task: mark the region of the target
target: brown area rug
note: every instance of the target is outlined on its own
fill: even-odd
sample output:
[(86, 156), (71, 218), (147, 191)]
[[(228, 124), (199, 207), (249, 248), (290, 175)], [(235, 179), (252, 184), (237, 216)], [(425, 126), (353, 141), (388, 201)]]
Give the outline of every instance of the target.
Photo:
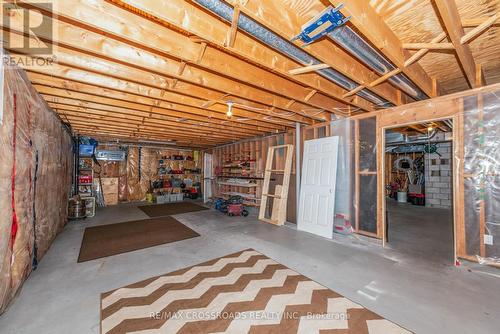
[(78, 262), (83, 262), (100, 258), (133, 251), (158, 245), (182, 240), (199, 236), (199, 234), (182, 224), (172, 217), (163, 217), (152, 219), (142, 220), (113, 224), (91, 227), (85, 229), (84, 235), (79, 255)]
[(101, 333), (193, 333), (320, 333), (393, 334), (410, 332), (327, 288), (253, 250), (250, 249), (160, 276), (151, 278), (101, 295)]
[(139, 206), (138, 208), (148, 215), (150, 217), (157, 217), (173, 215), (199, 211), (208, 210), (208, 208), (189, 202), (180, 202), (176, 203), (172, 203), (160, 204), (153, 205)]

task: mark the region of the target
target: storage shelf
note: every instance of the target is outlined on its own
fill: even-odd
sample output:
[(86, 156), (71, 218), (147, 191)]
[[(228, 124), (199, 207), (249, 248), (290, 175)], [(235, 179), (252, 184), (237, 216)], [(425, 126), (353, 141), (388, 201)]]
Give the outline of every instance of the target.
[(260, 198), (258, 198), (254, 195), (242, 193), (236, 192), (222, 192), (223, 195), (236, 196), (240, 196), (243, 198), (258, 201), (260, 201)]
[(253, 183), (243, 184), (234, 183), (230, 182), (218, 182), (219, 185), (235, 186), (238, 187), (245, 187), (250, 188), (257, 187), (258, 185)]

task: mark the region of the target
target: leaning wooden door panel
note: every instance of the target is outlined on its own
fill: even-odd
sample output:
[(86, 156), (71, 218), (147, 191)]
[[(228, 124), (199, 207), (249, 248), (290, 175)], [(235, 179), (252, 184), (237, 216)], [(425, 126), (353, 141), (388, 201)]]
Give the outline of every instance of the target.
[(326, 138), (306, 141), (304, 146), (303, 173), (300, 198), (298, 229), (329, 238), (333, 237), (333, 223), (335, 199), (335, 194), (337, 167), (338, 149), (339, 137), (328, 137)]

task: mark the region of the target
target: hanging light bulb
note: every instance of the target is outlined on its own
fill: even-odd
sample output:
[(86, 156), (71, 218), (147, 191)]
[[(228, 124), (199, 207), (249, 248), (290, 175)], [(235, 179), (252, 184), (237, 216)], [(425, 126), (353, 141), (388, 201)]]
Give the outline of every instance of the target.
[(233, 102), (227, 102), (228, 109), (226, 113), (227, 117), (230, 118), (231, 118), (233, 114), (232, 112)]
[(427, 129), (429, 133), (430, 132), (433, 130), (433, 126), (429, 126)]

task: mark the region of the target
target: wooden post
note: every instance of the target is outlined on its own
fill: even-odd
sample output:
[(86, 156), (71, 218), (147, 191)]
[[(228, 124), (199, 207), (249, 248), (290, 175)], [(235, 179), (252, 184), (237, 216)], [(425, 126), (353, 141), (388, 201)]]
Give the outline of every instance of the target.
[(357, 118), (355, 121), (354, 136), (355, 162), (354, 160), (355, 168), (355, 185), (354, 189), (355, 193), (354, 205), (355, 213), (354, 215), (355, 219), (355, 228), (356, 232), (359, 232), (359, 202), (360, 196), (359, 192), (360, 182), (359, 166), (360, 160), (360, 152), (359, 143), (360, 139), (359, 126), (359, 121)]
[(382, 243), (384, 247), (385, 245), (386, 226), (385, 221), (385, 191), (384, 168), (383, 164), (384, 160), (384, 154), (385, 149), (384, 145), (385, 141), (384, 135), (385, 133), (384, 129), (379, 126), (379, 117), (377, 114), (376, 119), (376, 150), (377, 158), (376, 163), (377, 187), (378, 191), (377, 202), (377, 236), (382, 238)]
[[(484, 159), (482, 158), (478, 160), (480, 173), (479, 178), (480, 176), (479, 203), (479, 218), (480, 253), (481, 257), (485, 257), (485, 253), (486, 253), (484, 240), (486, 225), (485, 202), (485, 190), (486, 172), (484, 164)], [(478, 107), (479, 115), (478, 113), (479, 135), (479, 151), (480, 157), (484, 157), (485, 132), (484, 129), (484, 105), (483, 96), (480, 92), (477, 97)]]

